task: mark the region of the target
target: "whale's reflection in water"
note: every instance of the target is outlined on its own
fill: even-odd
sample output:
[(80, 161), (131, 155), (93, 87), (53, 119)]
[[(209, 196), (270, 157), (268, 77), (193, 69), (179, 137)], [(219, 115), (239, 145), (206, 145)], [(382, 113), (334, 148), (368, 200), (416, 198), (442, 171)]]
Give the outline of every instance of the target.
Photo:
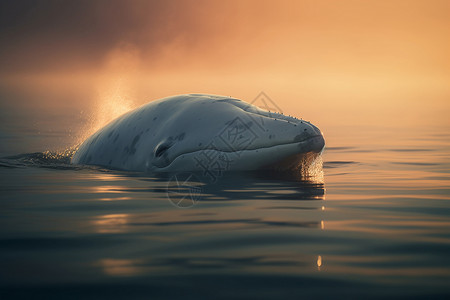
[[(109, 236), (118, 234), (123, 241), (119, 249), (107, 253), (101, 252), (98, 258), (92, 260), (91, 267), (100, 269), (106, 276), (120, 277), (147, 276), (178, 273), (211, 271), (228, 273), (236, 271), (266, 273), (286, 273), (287, 269), (294, 274), (310, 268), (317, 270), (318, 253), (312, 248), (305, 252), (299, 250), (309, 248), (308, 243), (317, 238), (317, 233), (323, 229), (323, 220), (325, 192), (324, 182), (281, 178), (269, 174), (259, 173), (225, 173), (217, 182), (201, 181), (201, 174), (184, 173), (174, 174), (160, 174), (156, 177), (147, 177), (137, 174), (100, 174), (103, 188), (94, 189), (100, 202), (103, 198), (114, 199), (107, 202), (117, 207), (105, 214), (92, 216), (88, 225), (83, 225), (86, 232)], [(200, 187), (193, 201), (182, 200), (189, 205), (183, 205), (174, 199), (192, 199), (193, 187)]]

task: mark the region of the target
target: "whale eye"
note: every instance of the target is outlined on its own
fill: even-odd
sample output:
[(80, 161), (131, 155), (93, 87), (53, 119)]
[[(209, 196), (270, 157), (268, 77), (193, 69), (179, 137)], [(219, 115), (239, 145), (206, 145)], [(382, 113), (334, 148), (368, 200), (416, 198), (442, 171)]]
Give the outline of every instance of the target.
[(170, 147), (171, 145), (164, 143), (159, 145), (158, 145), (155, 150), (155, 157), (159, 157), (163, 155)]

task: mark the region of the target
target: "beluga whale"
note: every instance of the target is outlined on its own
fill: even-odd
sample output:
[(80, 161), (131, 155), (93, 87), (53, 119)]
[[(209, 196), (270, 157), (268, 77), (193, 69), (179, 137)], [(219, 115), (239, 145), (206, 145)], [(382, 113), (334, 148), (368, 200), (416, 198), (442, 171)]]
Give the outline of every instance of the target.
[(72, 164), (103, 166), (112, 169), (143, 172), (176, 172), (213, 170), (219, 168), (224, 171), (282, 170), (294, 170), (300, 167), (306, 155), (319, 155), (323, 149), (325, 144), (321, 131), (311, 123), (294, 117), (268, 111), (238, 99), (225, 96), (202, 94), (183, 94), (152, 101), (120, 116), (96, 132), (79, 145), (71, 160)]

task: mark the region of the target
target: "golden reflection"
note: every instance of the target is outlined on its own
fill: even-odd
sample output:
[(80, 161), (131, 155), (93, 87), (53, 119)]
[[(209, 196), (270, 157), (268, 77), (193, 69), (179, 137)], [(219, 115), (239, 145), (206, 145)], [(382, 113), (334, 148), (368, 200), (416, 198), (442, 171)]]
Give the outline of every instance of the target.
[(105, 198), (100, 198), (97, 200), (104, 201), (115, 201), (126, 200), (130, 200), (133, 198), (129, 197), (103, 197)]
[(92, 187), (95, 193), (123, 193), (123, 190), (127, 188), (123, 186), (109, 185), (105, 185), (103, 186), (96, 186)]
[(318, 255), (316, 265), (317, 263), (317, 268), (320, 272), (322, 264), (322, 259), (321, 255)]
[(114, 259), (108, 258), (106, 259), (101, 259), (98, 263), (101, 267), (104, 273), (111, 276), (133, 276), (141, 274), (145, 270), (137, 265), (140, 263), (138, 260), (122, 259)]
[(122, 177), (114, 174), (107, 174), (99, 172), (93, 176), (96, 181), (101, 181), (108, 182), (110, 185), (98, 185), (90, 187), (92, 192), (98, 194), (106, 194), (97, 199), (101, 201), (130, 200), (131, 197), (120, 195), (118, 194), (123, 194), (125, 190), (130, 188), (122, 185), (113, 184), (120, 181), (124, 181)]
[[(128, 188), (127, 187), (118, 185), (99, 185), (97, 186), (92, 186), (91, 189), (93, 193), (100, 194), (106, 194), (101, 197), (97, 198), (97, 200), (104, 201), (112, 201), (129, 200), (132, 198), (128, 196), (125, 196), (119, 195), (124, 193), (124, 190)], [(100, 174), (96, 180), (109, 181), (117, 181), (117, 176), (105, 175)]]
[(305, 179), (313, 183), (322, 184), (324, 183), (324, 179), (323, 164), (322, 154), (311, 153), (307, 153), (301, 157), (302, 159), (299, 164), (299, 169), (301, 173), (301, 179)]
[(128, 224), (129, 214), (110, 214), (108, 215), (103, 215), (98, 217), (92, 221), (93, 224), (96, 228), (96, 232), (101, 233), (121, 233), (126, 231), (126, 225)]
[(103, 172), (98, 172), (90, 174), (96, 181), (117, 181), (122, 179), (123, 178), (116, 174), (105, 173)]
[(309, 171), (308, 169), (309, 177), (310, 175), (312, 181), (318, 183), (323, 183), (324, 181), (323, 162), (323, 160), (322, 155), (318, 155), (318, 156), (314, 158), (309, 166)]
[(69, 147), (69, 148), (59, 151), (50, 151), (48, 150), (43, 152), (44, 159), (51, 161), (58, 161), (63, 162), (70, 161), (71, 158), (76, 151), (78, 147)]
[(320, 225), (322, 230), (324, 230), (324, 222), (325, 221), (321, 220), (321, 225)]

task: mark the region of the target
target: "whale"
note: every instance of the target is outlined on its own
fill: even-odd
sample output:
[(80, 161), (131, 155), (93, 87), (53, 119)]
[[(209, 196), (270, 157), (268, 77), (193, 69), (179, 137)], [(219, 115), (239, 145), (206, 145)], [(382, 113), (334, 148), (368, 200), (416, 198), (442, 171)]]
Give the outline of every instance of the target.
[(184, 94), (152, 101), (122, 115), (93, 134), (78, 146), (70, 162), (76, 165), (94, 165), (111, 169), (151, 173), (156, 172), (170, 172), (193, 171), (212, 172), (217, 171), (294, 170), (300, 167), (305, 155), (320, 155), (325, 145), (323, 134), (316, 126), (304, 120), (260, 108), (254, 105), (233, 97), (205, 94)]

